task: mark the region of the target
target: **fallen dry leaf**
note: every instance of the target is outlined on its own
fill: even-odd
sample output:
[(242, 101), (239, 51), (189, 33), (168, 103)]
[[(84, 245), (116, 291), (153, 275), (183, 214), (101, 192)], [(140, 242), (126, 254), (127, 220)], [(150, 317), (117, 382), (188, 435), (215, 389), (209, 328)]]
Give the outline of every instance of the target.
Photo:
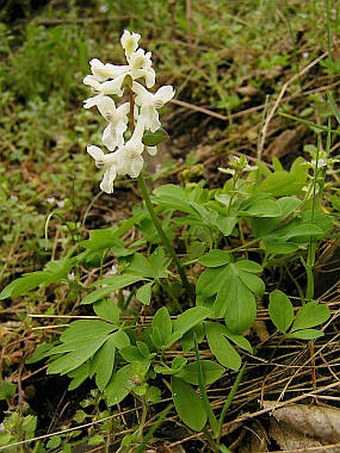
[(286, 130), (276, 137), (275, 138), (264, 152), (264, 156), (271, 157), (275, 156), (279, 158), (284, 156), (288, 154), (293, 155), (302, 150), (302, 139), (306, 134), (308, 130), (305, 126), (301, 125), (293, 129)]
[(265, 408), (273, 408), (272, 414), (279, 423), (282, 429), (282, 423), (287, 427), (292, 430), (307, 437), (320, 441), (322, 445), (333, 444), (340, 442), (340, 409), (321, 406), (309, 406), (301, 404), (292, 405), (275, 410), (276, 402), (265, 401), (263, 404)]
[(247, 428), (247, 433), (242, 440), (237, 453), (251, 453), (268, 452), (268, 444), (271, 443), (265, 428), (263, 426), (259, 421), (256, 420), (251, 423), (249, 428)]

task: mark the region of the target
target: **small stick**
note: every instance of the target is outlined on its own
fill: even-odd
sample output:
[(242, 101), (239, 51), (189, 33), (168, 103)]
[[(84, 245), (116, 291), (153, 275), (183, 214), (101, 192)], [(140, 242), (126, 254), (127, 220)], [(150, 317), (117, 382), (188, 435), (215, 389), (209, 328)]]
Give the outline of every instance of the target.
[(279, 95), (267, 117), (261, 131), (261, 139), (259, 144), (258, 155), (262, 155), (269, 125), (275, 113), (278, 108), (281, 101), (282, 100), (287, 89), (294, 81), (299, 79), (302, 75), (306, 73), (323, 59), (328, 55), (328, 51), (327, 51), (317, 58), (310, 63), (298, 73), (292, 77), (286, 82), (284, 84)]

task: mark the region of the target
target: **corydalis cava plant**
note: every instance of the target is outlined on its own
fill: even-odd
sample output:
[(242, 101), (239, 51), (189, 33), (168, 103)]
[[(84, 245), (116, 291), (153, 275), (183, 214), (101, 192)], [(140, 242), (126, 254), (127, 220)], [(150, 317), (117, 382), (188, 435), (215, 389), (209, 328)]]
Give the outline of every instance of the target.
[[(157, 152), (156, 146), (148, 147), (143, 144), (143, 136), (146, 131), (155, 132), (161, 127), (158, 110), (174, 96), (175, 91), (171, 85), (162, 86), (154, 93), (147, 90), (155, 85), (155, 72), (152, 67), (151, 54), (138, 46), (141, 35), (125, 30), (120, 40), (127, 61), (126, 65), (103, 64), (99, 59), (91, 59), (90, 64), (92, 74), (85, 77), (83, 82), (92, 88), (95, 95), (84, 101), (84, 107), (87, 109), (95, 106), (107, 122), (101, 138), (103, 144), (110, 152), (106, 153), (99, 147), (95, 145), (88, 146), (87, 151), (94, 159), (97, 167), (104, 170), (103, 178), (100, 185), (101, 190), (107, 193), (114, 193), (114, 180), (118, 175), (136, 178), (141, 174), (144, 162), (143, 154), (145, 150), (153, 157)], [(129, 102), (123, 102), (118, 107), (113, 97), (122, 98), (127, 94)], [(130, 136), (126, 140), (126, 136), (130, 125)]]

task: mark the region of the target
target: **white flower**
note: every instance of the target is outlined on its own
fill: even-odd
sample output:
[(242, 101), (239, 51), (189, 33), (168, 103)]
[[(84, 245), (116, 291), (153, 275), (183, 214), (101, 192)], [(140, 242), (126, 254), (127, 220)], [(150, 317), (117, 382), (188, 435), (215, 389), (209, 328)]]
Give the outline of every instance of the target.
[(124, 32), (122, 36), (120, 41), (123, 48), (125, 52), (127, 58), (129, 58), (131, 54), (137, 50), (138, 46), (138, 42), (141, 37), (141, 35), (133, 32), (132, 35), (128, 30), (124, 30)]
[(100, 184), (100, 189), (107, 193), (114, 193), (113, 184), (117, 174), (117, 160), (116, 153), (112, 153), (105, 155), (101, 149), (95, 145), (87, 146), (87, 151), (95, 160), (95, 164), (97, 168), (101, 168), (105, 169), (104, 175), (102, 180)]
[(96, 64), (92, 66), (93, 75), (87, 75), (83, 80), (83, 84), (90, 86), (95, 93), (105, 95), (112, 94), (121, 97), (123, 93), (122, 85), (126, 76), (129, 75), (134, 80), (144, 78), (147, 86), (149, 88), (153, 86), (155, 82), (155, 72), (151, 65), (151, 52), (145, 53), (144, 49), (138, 49), (138, 51), (132, 53), (129, 59), (129, 65), (116, 66), (108, 64), (104, 65), (98, 60), (95, 58)]
[(103, 179), (100, 185), (101, 190), (107, 193), (114, 193), (113, 184), (117, 175), (128, 175), (133, 178), (137, 178), (141, 172), (144, 162), (142, 155), (144, 147), (142, 140), (144, 129), (144, 124), (142, 120), (139, 120), (131, 137), (125, 144), (116, 151), (112, 153), (106, 154), (97, 146), (93, 145), (87, 147), (87, 151), (95, 160), (95, 164), (97, 168), (104, 169)]
[(131, 33), (125, 30), (121, 38), (121, 43), (126, 55), (128, 65), (115, 65), (108, 63), (104, 64), (99, 59), (95, 58), (90, 61), (91, 70), (92, 74), (87, 76), (83, 79), (83, 83), (90, 86), (95, 93), (103, 95), (113, 95), (122, 96), (124, 89), (121, 88), (125, 78), (128, 74), (133, 80), (144, 78), (147, 87), (150, 88), (155, 84), (155, 72), (152, 67), (151, 52), (146, 52), (140, 47), (137, 51), (138, 45), (138, 41), (141, 36), (136, 33)]
[(129, 66), (131, 75), (134, 81), (135, 80), (140, 78), (144, 78), (147, 87), (150, 88), (155, 84), (155, 72), (152, 66), (151, 56), (151, 52), (146, 52), (141, 47), (137, 51), (132, 53), (128, 59)]
[(114, 275), (117, 274), (118, 268), (117, 270), (117, 265), (113, 264), (111, 267), (110, 275)]
[(124, 133), (127, 129), (129, 108), (129, 103), (125, 103), (116, 108), (114, 100), (107, 96), (98, 95), (84, 101), (84, 108), (90, 108), (96, 105), (101, 115), (109, 122), (103, 133), (102, 140), (105, 146), (111, 151), (118, 147), (122, 146), (124, 143)]
[(151, 93), (147, 90), (140, 84), (135, 81), (132, 86), (132, 90), (137, 94), (135, 101), (137, 105), (141, 107), (140, 115), (143, 119), (146, 128), (153, 132), (160, 128), (161, 124), (159, 120), (159, 115), (157, 111), (160, 108), (171, 99), (172, 99), (175, 93), (174, 89), (171, 85), (167, 85), (159, 88), (155, 94)]
[(327, 166), (327, 160), (322, 158), (320, 158), (317, 160), (315, 159), (311, 160), (311, 163), (313, 167), (319, 166), (317, 167), (319, 168)]
[(123, 90), (121, 86), (124, 80), (125, 74), (112, 80), (108, 80), (102, 83), (97, 80), (93, 75), (88, 75), (83, 79), (83, 83), (90, 86), (94, 92), (98, 94), (103, 95), (113, 94), (119, 96), (119, 97), (123, 95)]
[(122, 148), (121, 148), (115, 153), (118, 157), (118, 162), (117, 173), (121, 175), (128, 175), (133, 178), (137, 178), (141, 172), (144, 162), (142, 155), (144, 148), (144, 143), (143, 145), (142, 140), (144, 129), (144, 124), (141, 118), (139, 118), (136, 125), (135, 129), (131, 137)]
[(98, 59), (97, 58), (90, 60), (91, 71), (95, 79), (99, 82), (103, 82), (109, 79), (112, 79), (122, 75), (128, 70), (128, 66), (124, 65), (114, 65), (110, 63), (104, 64)]

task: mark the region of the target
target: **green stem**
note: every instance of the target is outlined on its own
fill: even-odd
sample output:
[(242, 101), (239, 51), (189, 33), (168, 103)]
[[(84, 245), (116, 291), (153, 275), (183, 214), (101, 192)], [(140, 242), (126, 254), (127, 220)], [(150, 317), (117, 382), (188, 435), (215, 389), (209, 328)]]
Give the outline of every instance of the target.
[(155, 227), (160, 238), (167, 250), (172, 259), (177, 267), (179, 275), (186, 290), (192, 302), (194, 302), (194, 297), (193, 290), (187, 278), (181, 263), (174, 249), (164, 231), (159, 221), (153, 208), (147, 187), (144, 179), (142, 174), (138, 175), (138, 180), (142, 193), (145, 202), (151, 219)]
[(235, 188), (240, 175), (238, 173), (236, 169), (235, 168), (235, 173), (233, 176), (232, 182), (232, 186), (230, 192), (231, 195), (230, 196), (228, 205), (227, 210), (227, 214), (229, 217), (232, 204), (236, 194)]
[[(315, 263), (316, 249), (316, 243), (310, 237), (308, 249), (307, 260), (305, 265), (307, 273), (307, 280), (306, 299), (312, 299), (314, 295), (314, 282), (313, 267)], [(319, 132), (317, 135), (317, 150), (315, 158), (315, 166), (314, 170), (313, 181), (311, 215), (311, 224), (315, 223), (314, 222), (314, 216), (317, 206), (317, 198), (323, 195), (317, 193), (317, 188), (319, 176), (319, 169), (318, 167), (320, 152), (322, 149), (321, 135)]]
[(197, 340), (196, 332), (194, 332), (194, 339), (195, 355), (198, 366), (199, 387), (201, 393), (201, 397), (205, 406), (209, 421), (211, 427), (214, 435), (216, 436), (218, 428), (218, 423), (215, 415), (210, 404), (205, 388), (205, 382), (203, 366), (200, 358)]
[(142, 453), (144, 452), (148, 442), (151, 440), (154, 433), (164, 421), (167, 415), (173, 407), (173, 404), (169, 404), (159, 416), (155, 423), (152, 426), (148, 432), (144, 437), (140, 445), (136, 450), (136, 453)]
[(218, 443), (219, 445), (222, 434), (223, 423), (225, 418), (226, 413), (230, 406), (235, 396), (242, 379), (243, 374), (247, 364), (247, 362), (245, 362), (238, 373), (238, 374), (229, 393), (226, 401), (222, 409), (222, 410), (219, 421), (217, 435), (217, 445)]

